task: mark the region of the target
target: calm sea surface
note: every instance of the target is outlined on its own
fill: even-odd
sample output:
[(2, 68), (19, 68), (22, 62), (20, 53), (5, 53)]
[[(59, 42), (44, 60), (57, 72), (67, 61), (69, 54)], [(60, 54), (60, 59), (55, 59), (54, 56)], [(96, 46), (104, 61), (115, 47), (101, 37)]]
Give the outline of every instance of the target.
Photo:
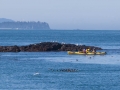
[[(16, 53), (10, 52), (0, 52), (0, 90), (54, 90), (120, 90), (120, 31), (116, 30), (105, 30), (107, 31), (101, 30), (84, 30), (86, 31), (80, 30), (39, 30), (34, 30), (36, 31), (30, 30), (0, 30), (0, 46), (23, 45), (27, 45), (35, 43), (44, 42), (54, 42), (52, 41), (63, 43), (69, 43), (83, 45), (88, 45), (97, 46), (103, 48), (102, 52), (103, 51), (107, 51), (107, 55), (68, 55), (67, 52), (20, 52)], [(75, 70), (75, 72), (67, 72), (63, 70), (70, 70), (68, 69)]]

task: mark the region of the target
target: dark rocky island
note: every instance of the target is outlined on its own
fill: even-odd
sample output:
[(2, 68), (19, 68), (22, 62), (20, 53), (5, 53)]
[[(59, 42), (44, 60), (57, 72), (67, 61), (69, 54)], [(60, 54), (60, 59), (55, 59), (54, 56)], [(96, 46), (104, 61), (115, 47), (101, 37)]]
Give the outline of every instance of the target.
[(90, 46), (82, 45), (68, 44), (61, 43), (55, 42), (41, 42), (43, 43), (32, 44), (24, 46), (16, 46), (18, 45), (12, 46), (0, 46), (0, 52), (37, 52), (52, 51), (76, 51), (89, 48), (91, 49), (95, 48), (97, 50), (101, 50), (101, 48), (100, 47)]

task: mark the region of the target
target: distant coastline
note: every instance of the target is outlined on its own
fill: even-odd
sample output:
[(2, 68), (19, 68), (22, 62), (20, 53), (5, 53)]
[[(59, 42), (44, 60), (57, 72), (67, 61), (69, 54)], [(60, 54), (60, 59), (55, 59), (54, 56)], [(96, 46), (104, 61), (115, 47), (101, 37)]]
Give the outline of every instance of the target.
[(0, 18), (0, 30), (9, 30), (13, 29), (16, 30), (50, 30), (50, 27), (48, 23), (44, 22), (37, 21), (39, 22), (31, 21), (16, 21), (9, 19), (4, 18)]

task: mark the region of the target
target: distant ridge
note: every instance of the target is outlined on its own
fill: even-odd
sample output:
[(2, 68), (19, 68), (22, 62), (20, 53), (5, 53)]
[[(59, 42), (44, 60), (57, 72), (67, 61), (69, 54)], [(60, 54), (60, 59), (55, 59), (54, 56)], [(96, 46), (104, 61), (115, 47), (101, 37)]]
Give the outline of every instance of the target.
[(7, 22), (14, 22), (14, 20), (4, 18), (0, 18), (0, 23)]
[(50, 28), (48, 23), (44, 22), (37, 21), (39, 22), (31, 21), (30, 22), (24, 21), (14, 21), (10, 19), (2, 18), (0, 18), (0, 29), (4, 30), (5, 29), (10, 29), (23, 30), (49, 30)]

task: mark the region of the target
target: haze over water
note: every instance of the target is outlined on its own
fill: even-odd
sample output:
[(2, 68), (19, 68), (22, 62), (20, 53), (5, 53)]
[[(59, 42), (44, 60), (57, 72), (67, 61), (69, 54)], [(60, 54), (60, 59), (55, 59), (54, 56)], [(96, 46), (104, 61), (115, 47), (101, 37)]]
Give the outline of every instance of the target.
[(65, 29), (69, 30), (70, 29), (92, 30), (120, 30), (120, 24), (119, 26), (120, 20), (120, 13), (119, 11), (120, 7), (119, 2), (120, 4), (120, 0), (79, 0), (38, 0), (1, 0), (0, 11), (0, 12), (4, 12), (0, 14), (0, 18), (6, 18), (11, 19), (17, 21), (36, 21), (47, 22), (50, 26), (51, 29), (57, 29), (61, 30)]

